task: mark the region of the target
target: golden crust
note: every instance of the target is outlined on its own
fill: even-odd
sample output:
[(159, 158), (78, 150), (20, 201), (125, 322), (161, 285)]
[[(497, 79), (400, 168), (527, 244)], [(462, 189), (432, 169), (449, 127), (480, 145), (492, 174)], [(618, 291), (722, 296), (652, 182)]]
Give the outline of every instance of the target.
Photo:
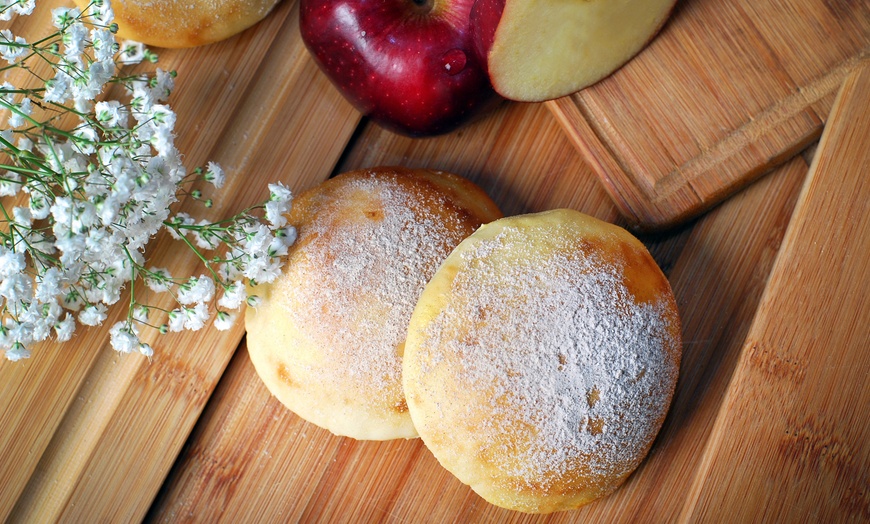
[[(119, 27), (118, 36), (123, 39), (135, 40), (151, 46), (169, 48), (181, 48), (198, 46), (213, 43), (230, 37), (246, 29), (263, 19), (277, 3), (278, 0), (117, 0), (112, 3), (115, 19)], [(81, 9), (88, 5), (89, 0), (74, 0)]]
[(573, 211), (557, 211), (502, 219), (488, 224), (461, 243), (442, 264), (421, 295), (410, 322), (403, 366), (403, 383), (409, 409), (418, 433), (442, 465), (491, 503), (513, 510), (541, 513), (577, 508), (616, 489), (633, 471), (647, 453), (666, 415), (678, 374), (681, 351), (679, 317), (668, 282), (642, 244), (624, 230)]
[(249, 308), (246, 314), (247, 342), (251, 360), (266, 386), (279, 400), (303, 418), (334, 433), (360, 439), (379, 440), (416, 437), (401, 387), (401, 359), (408, 320), (422, 288), (448, 253), (480, 225), (501, 216), (495, 205), (478, 187), (457, 176), (429, 171), (394, 168), (377, 168), (340, 175), (297, 197), (287, 221), (298, 229), (298, 241), (291, 247), (283, 273), (276, 282), (253, 290), (265, 300), (257, 309)]

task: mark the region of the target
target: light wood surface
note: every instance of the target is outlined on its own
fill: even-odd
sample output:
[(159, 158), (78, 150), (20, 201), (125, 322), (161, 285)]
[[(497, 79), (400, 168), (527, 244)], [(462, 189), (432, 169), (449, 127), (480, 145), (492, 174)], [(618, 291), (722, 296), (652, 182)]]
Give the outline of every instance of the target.
[[(240, 322), (229, 333), (210, 329), (159, 338), (154, 331), (144, 333), (159, 355), (151, 360), (135, 355), (120, 357), (108, 346), (108, 330), (124, 311), (118, 307), (100, 329), (81, 329), (72, 342), (64, 345), (45, 344), (32, 350), (32, 359), (18, 363), (0, 362), (0, 441), (5, 442), (0, 470), (0, 520), (128, 521), (140, 519), (148, 508), (245, 332)], [(296, 190), (328, 177), (360, 118), (316, 69), (298, 37), (297, 9), (286, 1), (254, 30), (217, 45), (186, 51), (160, 51), (160, 66), (180, 71), (171, 104), (178, 114), (178, 146), (189, 169), (214, 159), (226, 169), (228, 181), (205, 216), (224, 217), (268, 196), (267, 184), (281, 179)], [(157, 267), (167, 267), (172, 274), (193, 274), (202, 271), (195, 257), (166, 236), (159, 238), (149, 253)], [(151, 297), (156, 305), (170, 306), (165, 297)]]
[[(108, 327), (80, 329), (72, 343), (39, 345), (28, 362), (0, 362), (0, 521), (21, 522), (211, 522), (378, 521), (397, 522), (494, 521), (616, 522), (694, 520), (713, 515), (728, 497), (717, 469), (733, 467), (738, 455), (765, 454), (770, 444), (754, 432), (741, 448), (739, 432), (723, 430), (723, 424), (763, 424), (768, 418), (779, 432), (782, 414), (748, 420), (731, 411), (756, 391), (768, 396), (782, 377), (759, 374), (751, 365), (750, 333), (763, 333), (770, 344), (812, 336), (809, 319), (785, 317), (778, 332), (763, 329), (764, 308), (788, 282), (767, 279), (784, 271), (783, 259), (812, 255), (812, 240), (801, 237), (821, 215), (806, 212), (809, 186), (819, 195), (822, 185), (805, 185), (808, 162), (799, 155), (696, 220), (663, 232), (641, 236), (672, 282), (682, 317), (685, 347), (679, 382), (671, 411), (648, 459), (620, 491), (581, 510), (540, 517), (509, 512), (490, 506), (446, 472), (418, 440), (377, 443), (338, 438), (297, 418), (267, 393), (248, 360), (241, 323), (229, 332), (207, 331), (150, 337), (155, 357), (119, 356), (108, 346)], [(296, 3), (284, 0), (265, 21), (231, 40), (203, 48), (161, 52), (160, 66), (178, 70), (177, 89), (170, 102), (178, 114), (178, 144), (189, 167), (218, 160), (229, 177), (208, 216), (224, 216), (266, 196), (266, 184), (280, 180), (299, 192), (340, 171), (386, 163), (456, 171), (481, 185), (508, 215), (568, 206), (612, 222), (630, 223), (553, 113), (543, 104), (502, 104), (465, 128), (441, 137), (414, 140), (389, 133), (361, 119), (319, 73), (299, 40)], [(823, 402), (832, 394), (855, 397), (828, 415), (791, 428), (793, 439), (811, 439), (793, 447), (795, 460), (816, 460), (771, 492), (769, 499), (748, 499), (744, 511), (751, 517), (780, 502), (792, 502), (811, 485), (828, 494), (842, 488), (842, 480), (831, 475), (816, 476), (813, 467), (862, 467), (866, 479), (869, 445), (868, 432), (866, 386), (843, 380), (847, 371), (826, 371), (834, 360), (801, 360), (822, 389), (795, 391), (795, 403)], [(863, 237), (847, 252), (848, 238), (825, 244), (824, 256), (854, 270), (840, 284), (866, 293), (867, 207), (863, 229), (850, 229), (837, 214), (826, 220)], [(156, 263), (179, 273), (197, 270), (196, 259), (162, 236), (150, 252)], [(855, 185), (826, 178), (828, 205), (859, 212)], [(864, 494), (830, 501), (825, 514), (837, 521), (868, 505)], [(842, 417), (858, 417), (849, 433), (824, 433)], [(853, 348), (852, 374), (866, 373), (866, 353)], [(844, 326), (842, 338), (866, 335), (866, 323)], [(819, 449), (828, 443), (821, 435), (837, 436), (823, 456)], [(790, 517), (813, 516), (798, 505)], [(793, 212), (802, 187), (806, 188), (794, 219)], [(750, 475), (737, 481), (759, 481)]]
[(606, 80), (580, 93), (547, 103), (598, 175), (628, 221), (638, 228), (659, 229), (686, 220), (718, 202), (800, 151), (818, 138), (833, 97), (848, 72), (870, 56), (870, 3), (850, 0), (680, 0), (662, 33), (635, 59)]
[(736, 520), (797, 521), (804, 519), (822, 522), (870, 520), (870, 429), (866, 411), (870, 403), (870, 262), (870, 178), (870, 66), (849, 76), (835, 105), (745, 343), (735, 374), (711, 435), (686, 510), (691, 517), (704, 521), (728, 511)]

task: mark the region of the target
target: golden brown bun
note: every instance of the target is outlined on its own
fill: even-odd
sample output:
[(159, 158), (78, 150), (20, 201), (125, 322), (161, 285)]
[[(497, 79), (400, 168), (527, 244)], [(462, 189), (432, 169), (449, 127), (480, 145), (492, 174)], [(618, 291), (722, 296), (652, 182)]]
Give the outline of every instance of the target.
[[(278, 0), (113, 0), (112, 6), (119, 29), (118, 34), (119, 38), (133, 40), (157, 47), (172, 48), (182, 48), (204, 45), (228, 38), (250, 27), (265, 17), (276, 4)], [(89, 4), (89, 0), (74, 0), (82, 10)]]
[(648, 451), (666, 415), (676, 382), (681, 354), (680, 323), (669, 283), (643, 245), (626, 231), (572, 210), (556, 211), (501, 219), (484, 226), (461, 243), (444, 262), (423, 292), (410, 321), (405, 351), (403, 384), (411, 416), (422, 439), (442, 465), (488, 501), (501, 507), (527, 512), (543, 513), (579, 507), (616, 489), (639, 464)]
[(419, 294), (440, 263), (461, 240), (484, 223), (502, 216), (495, 205), (475, 184), (452, 174), (396, 168), (377, 168), (342, 174), (297, 197), (287, 220), (298, 230), (298, 241), (292, 246), (282, 274), (275, 282), (252, 291), (264, 299), (260, 307), (246, 309), (247, 345), (252, 362), (265, 385), (283, 403), (301, 417), (336, 434), (361, 439), (380, 440), (416, 437), (401, 387), (401, 359), (408, 322)]

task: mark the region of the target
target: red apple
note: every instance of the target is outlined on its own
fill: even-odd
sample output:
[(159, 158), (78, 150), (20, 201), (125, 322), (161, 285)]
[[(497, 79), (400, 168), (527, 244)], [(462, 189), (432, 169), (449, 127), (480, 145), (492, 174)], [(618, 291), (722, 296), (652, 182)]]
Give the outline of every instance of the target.
[(484, 68), (474, 51), (470, 25), (471, 0), (300, 0), (300, 27), (303, 40), (320, 67), (343, 94), (358, 110), (385, 127), (411, 136), (432, 135), (450, 131), (465, 122), (495, 97)]
[(485, 62), (492, 85), (499, 94), (511, 100), (532, 102), (553, 99), (576, 92), (606, 77), (633, 57), (655, 36), (670, 14), (676, 0), (477, 0), (471, 13), (476, 50), (481, 61)]

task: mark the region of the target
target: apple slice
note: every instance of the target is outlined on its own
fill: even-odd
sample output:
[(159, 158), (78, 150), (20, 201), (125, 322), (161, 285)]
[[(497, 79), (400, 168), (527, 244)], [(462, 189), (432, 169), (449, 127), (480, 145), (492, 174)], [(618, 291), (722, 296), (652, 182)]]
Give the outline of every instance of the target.
[(649, 42), (663, 25), (672, 10), (675, 0), (477, 0), (471, 14), (476, 51), (487, 66), (490, 79), (495, 90), (504, 97), (512, 100), (534, 102), (553, 99), (573, 93), (604, 78), (628, 61)]

